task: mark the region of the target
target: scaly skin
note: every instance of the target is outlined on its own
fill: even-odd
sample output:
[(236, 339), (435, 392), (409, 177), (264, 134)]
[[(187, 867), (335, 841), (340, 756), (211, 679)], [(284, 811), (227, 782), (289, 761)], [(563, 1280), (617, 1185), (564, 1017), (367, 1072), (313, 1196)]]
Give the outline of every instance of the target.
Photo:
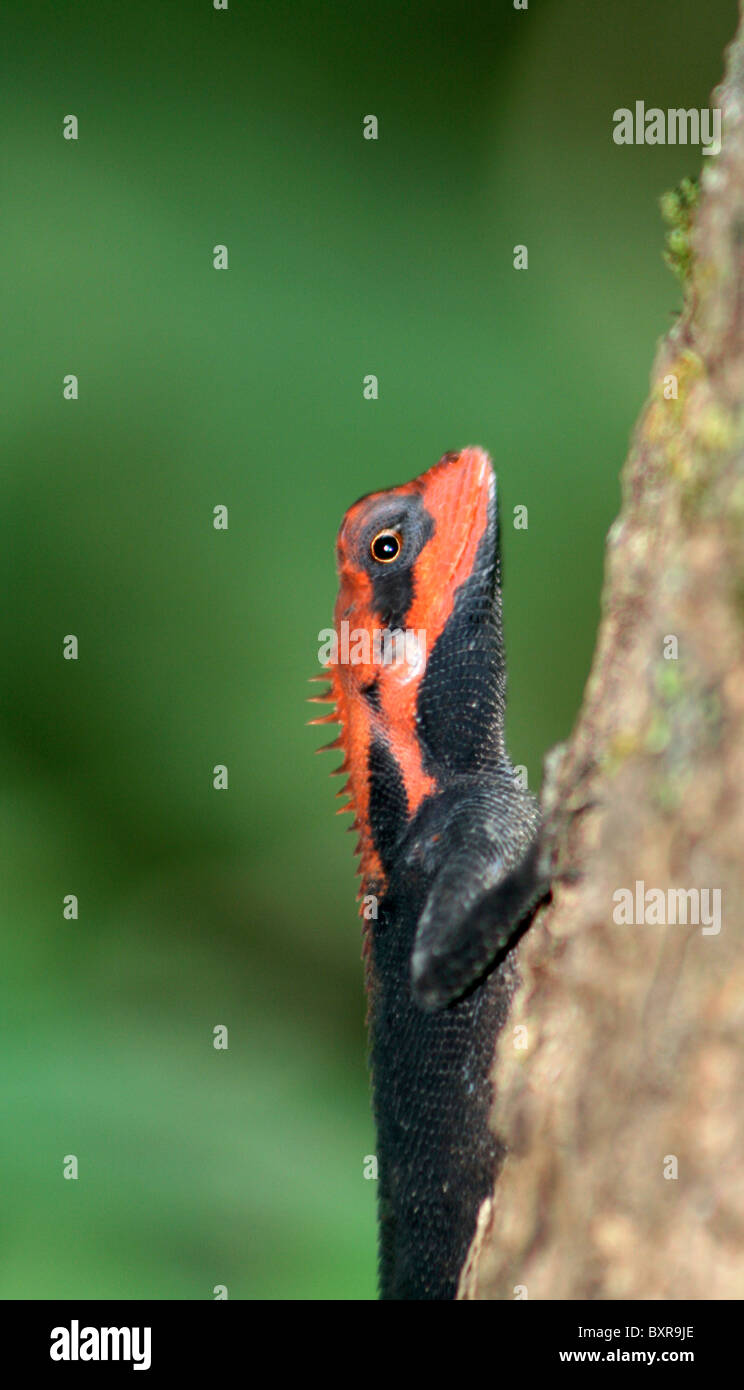
[[(377, 917), (365, 922), (371, 1065), (378, 1136), (381, 1298), (386, 1299), (453, 1299), (482, 1200), (491, 1193), (503, 1150), (488, 1127), (494, 1042), (507, 1013), (515, 975), (506, 948), (548, 886), (538, 871), (539, 812), (532, 796), (517, 786), (504, 746), (505, 687), (495, 481), (487, 454), (474, 447), (449, 455), (410, 484), (365, 496), (347, 511), (337, 539), (339, 591), (335, 612), (336, 632), (368, 633), (370, 659), (350, 662), (337, 653), (327, 668), (335, 710), (318, 722), (339, 721), (343, 732), (330, 746), (341, 748), (359, 843), (362, 894), (377, 899)], [(385, 664), (373, 658), (372, 633), (386, 628), (415, 630), (420, 638)]]

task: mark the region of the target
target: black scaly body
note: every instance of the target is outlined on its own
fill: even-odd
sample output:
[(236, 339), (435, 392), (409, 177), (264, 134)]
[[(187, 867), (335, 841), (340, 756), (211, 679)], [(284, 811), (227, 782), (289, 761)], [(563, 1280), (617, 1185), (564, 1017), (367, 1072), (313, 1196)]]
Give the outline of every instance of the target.
[[(428, 656), (416, 695), (415, 734), (430, 789), (411, 815), (405, 766), (380, 719), (379, 683), (366, 707), (374, 711), (367, 748), (367, 828), (378, 864), (378, 918), (370, 922), (370, 1047), (379, 1161), (380, 1285), (382, 1299), (453, 1299), (482, 1201), (490, 1195), (504, 1150), (488, 1126), (493, 1097), (491, 1078), (496, 1037), (506, 1018), (516, 979), (510, 943), (548, 886), (538, 871), (538, 812), (534, 797), (518, 786), (504, 746), (505, 684), (495, 489), (490, 471), (486, 521), (468, 575), (453, 589), (451, 610)], [(396, 491), (371, 497), (370, 527), (361, 530), (363, 547), (393, 496), (404, 541), (407, 500)], [(407, 611), (396, 614), (401, 627), (407, 624), (417, 597), (417, 553), (399, 576), (398, 592), (407, 595)], [(427, 480), (437, 473), (430, 470), (415, 501), (417, 530), (427, 501)], [(429, 537), (449, 522), (433, 508), (425, 513)], [(459, 455), (447, 455), (438, 466), (458, 467)]]

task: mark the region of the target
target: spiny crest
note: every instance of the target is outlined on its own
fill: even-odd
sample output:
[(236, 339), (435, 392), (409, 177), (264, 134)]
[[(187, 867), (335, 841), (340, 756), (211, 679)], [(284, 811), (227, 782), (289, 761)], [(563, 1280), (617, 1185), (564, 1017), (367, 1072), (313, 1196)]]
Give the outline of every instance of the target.
[[(343, 750), (346, 754), (343, 731), (343, 719), (339, 710), (340, 696), (332, 670), (328, 668), (328, 674), (319, 673), (308, 678), (311, 682), (320, 681), (329, 682), (327, 689), (318, 695), (308, 697), (308, 703), (319, 704), (329, 704), (334, 707), (327, 713), (307, 721), (308, 726), (338, 724), (342, 726), (342, 732), (328, 743), (314, 750), (318, 753), (329, 751)], [(331, 770), (330, 776), (344, 775), (349, 772), (348, 759), (345, 755), (340, 765)], [(350, 779), (336, 793), (336, 798), (346, 797), (351, 798)], [(348, 803), (338, 808), (336, 814), (350, 813), (355, 810), (351, 799)], [(358, 828), (356, 817), (350, 829)]]
[[(336, 671), (329, 664), (324, 671), (308, 678), (312, 682), (327, 682), (327, 689), (317, 695), (308, 697), (308, 703), (333, 705), (329, 712), (307, 721), (309, 726), (336, 724), (340, 725), (341, 731), (337, 737), (315, 750), (319, 753), (330, 751), (344, 751), (344, 757), (341, 763), (331, 770), (330, 776), (345, 776), (351, 772), (346, 736), (345, 699), (343, 688)], [(362, 880), (357, 896), (362, 916), (362, 900), (364, 896), (364, 881), (369, 875), (370, 846), (365, 843), (364, 821), (355, 802), (351, 778), (347, 776), (347, 780), (336, 794), (337, 798), (347, 797), (347, 801), (337, 809), (336, 814), (353, 814), (354, 819), (347, 828), (351, 832), (357, 832), (357, 839), (353, 853), (361, 859), (355, 875)]]

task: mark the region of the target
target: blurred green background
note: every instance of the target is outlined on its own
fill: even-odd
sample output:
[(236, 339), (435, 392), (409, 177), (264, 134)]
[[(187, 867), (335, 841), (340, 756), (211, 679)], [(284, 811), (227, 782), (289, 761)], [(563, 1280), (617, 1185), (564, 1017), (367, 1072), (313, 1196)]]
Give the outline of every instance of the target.
[[(343, 511), (360, 493), (406, 480), (466, 442), (490, 448), (499, 474), (504, 524), (510, 751), (539, 785), (543, 753), (570, 732), (588, 670), (598, 615), (605, 532), (619, 505), (618, 472), (645, 392), (655, 343), (681, 302), (663, 262), (658, 195), (702, 164), (699, 149), (614, 146), (611, 114), (618, 105), (706, 106), (737, 18), (734, 0), (619, 0), (615, 5), (486, 3), (246, 4), (44, 3), (16, 3), (5, 9), (3, 102), (4, 564), (3, 856), (8, 887), (3, 977), (0, 1296), (208, 1299), (224, 1283), (231, 1298), (371, 1298), (375, 1292), (375, 1193), (361, 1166), (374, 1147), (365, 1060), (364, 1006), (352, 842), (335, 818), (330, 759), (315, 759), (304, 701), (334, 597), (333, 539)], [(362, 116), (378, 115), (379, 141), (362, 140)], [(62, 399), (64, 374), (79, 375), (79, 401)], [(364, 374), (379, 375), (379, 401), (362, 399)], [(65, 634), (79, 636), (79, 661), (61, 659)], [(529, 271), (512, 269), (514, 244), (529, 246)], [(512, 530), (514, 505), (529, 506), (529, 531)], [(229, 271), (212, 269), (214, 244), (228, 245)], [(228, 764), (229, 790), (212, 789), (214, 764)], [(79, 1181), (62, 1180), (64, 1155), (78, 1155)], [(79, 141), (61, 138), (65, 114), (78, 115)], [(212, 528), (214, 505), (229, 506), (229, 531)], [(79, 895), (79, 920), (63, 919), (62, 898)], [(228, 1051), (211, 1046), (216, 1024), (229, 1027)]]

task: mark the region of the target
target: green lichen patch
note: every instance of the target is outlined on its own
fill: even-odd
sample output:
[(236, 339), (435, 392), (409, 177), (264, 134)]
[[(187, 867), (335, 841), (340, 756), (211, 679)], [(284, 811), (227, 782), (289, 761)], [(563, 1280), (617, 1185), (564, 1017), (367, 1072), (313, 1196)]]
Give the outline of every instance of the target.
[(676, 277), (686, 286), (690, 277), (693, 256), (691, 234), (699, 198), (699, 181), (697, 177), (685, 177), (676, 189), (665, 192), (660, 199), (661, 214), (669, 228), (663, 258)]

